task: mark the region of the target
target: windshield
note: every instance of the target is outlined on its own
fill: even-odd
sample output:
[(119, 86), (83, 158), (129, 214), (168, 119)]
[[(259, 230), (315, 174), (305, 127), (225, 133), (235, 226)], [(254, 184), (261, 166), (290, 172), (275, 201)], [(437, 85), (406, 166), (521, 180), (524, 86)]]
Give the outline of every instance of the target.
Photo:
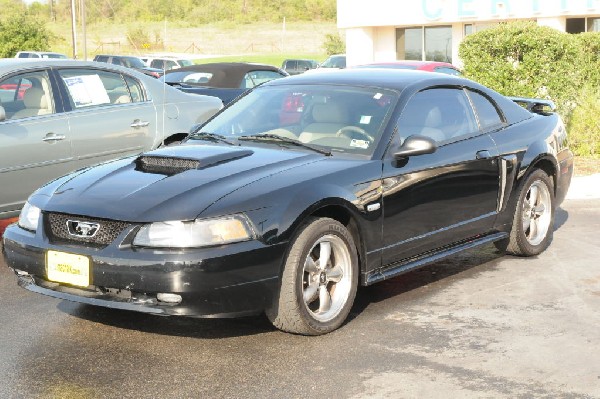
[(331, 56), (322, 63), (320, 67), (323, 68), (345, 68), (346, 66), (346, 57), (344, 56)]
[(190, 66), (194, 65), (192, 61), (185, 59), (181, 59), (177, 61), (180, 66)]
[(123, 65), (130, 68), (145, 68), (146, 66), (139, 58), (133, 57), (123, 57), (122, 60)]
[[(202, 127), (200, 132), (219, 135), (231, 141), (244, 137), (243, 145), (250, 145), (255, 142), (264, 142), (269, 140), (248, 140), (248, 136), (273, 135), (298, 141), (334, 154), (339, 153), (359, 154), (370, 156), (376, 148), (391, 110), (396, 102), (397, 96), (395, 92), (378, 88), (326, 85), (283, 85), (259, 87), (233, 104)], [(285, 145), (284, 140), (273, 140), (273, 144)]]

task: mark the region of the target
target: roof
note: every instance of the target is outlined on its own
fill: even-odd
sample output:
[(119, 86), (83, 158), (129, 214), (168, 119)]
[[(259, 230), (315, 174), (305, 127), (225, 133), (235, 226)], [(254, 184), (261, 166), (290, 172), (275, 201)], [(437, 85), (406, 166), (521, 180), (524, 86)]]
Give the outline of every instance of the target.
[(271, 81), (264, 85), (307, 84), (330, 84), (356, 86), (369, 86), (402, 90), (408, 86), (420, 82), (429, 82), (432, 84), (462, 84), (456, 79), (474, 84), (473, 82), (454, 76), (442, 74), (435, 74), (428, 72), (411, 70), (366, 68), (364, 69), (359, 68), (351, 69), (335, 70), (312, 74), (302, 74)]
[(113, 69), (122, 72), (130, 73), (135, 70), (112, 64), (89, 61), (84, 61), (69, 59), (57, 59), (35, 58), (6, 58), (4, 59), (0, 59), (0, 74), (35, 68), (46, 67), (93, 67), (105, 69)]
[(404, 66), (415, 69), (423, 70), (432, 71), (436, 68), (443, 67), (458, 70), (453, 64), (445, 62), (429, 61), (403, 60), (396, 61), (380, 62), (358, 65), (354, 67), (361, 68), (374, 68), (379, 66), (382, 67), (392, 68), (396, 66), (400, 68)]
[(203, 84), (197, 85), (224, 88), (238, 88), (246, 73), (257, 70), (267, 70), (279, 72), (287, 74), (277, 67), (271, 65), (254, 63), (226, 62), (214, 63), (201, 64), (179, 68), (174, 70), (167, 71), (165, 75), (165, 80), (168, 81), (168, 75), (185, 73), (186, 72), (203, 72), (212, 73), (213, 75), (209, 81)]

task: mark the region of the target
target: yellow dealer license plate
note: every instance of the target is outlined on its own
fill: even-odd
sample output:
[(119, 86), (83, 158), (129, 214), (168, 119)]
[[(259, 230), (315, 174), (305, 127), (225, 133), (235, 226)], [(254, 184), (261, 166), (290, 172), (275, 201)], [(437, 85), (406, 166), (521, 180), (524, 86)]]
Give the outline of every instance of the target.
[(89, 257), (56, 251), (48, 251), (46, 260), (48, 280), (55, 282), (71, 284), (76, 286), (87, 287), (90, 283), (90, 264)]

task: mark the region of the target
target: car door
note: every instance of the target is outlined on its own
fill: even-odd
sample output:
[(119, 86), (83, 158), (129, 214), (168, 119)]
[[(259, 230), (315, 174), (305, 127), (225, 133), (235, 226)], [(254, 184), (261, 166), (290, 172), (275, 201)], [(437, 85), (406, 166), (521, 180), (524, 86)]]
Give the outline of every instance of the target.
[(55, 97), (56, 91), (52, 86), (47, 70), (40, 69), (17, 74), (0, 79), (0, 136), (0, 217), (8, 212), (18, 211), (31, 193), (45, 183), (68, 172), (73, 169), (69, 127), (66, 114), (57, 112)]
[[(483, 234), (491, 229), (497, 212), (499, 184), (498, 154), (493, 141), (488, 134), (481, 132), (467, 96), (462, 88), (434, 88), (419, 92), (409, 100), (398, 121), (398, 128), (394, 143), (386, 156), (383, 169), (383, 266), (388, 265)], [(393, 154), (406, 137), (416, 134), (426, 136), (435, 140), (439, 146), (434, 153), (410, 157), (404, 160), (395, 160)]]
[(142, 84), (136, 79), (126, 74), (108, 70), (83, 68), (65, 68), (57, 70), (60, 80), (64, 85), (70, 111), (68, 113), (75, 166), (81, 167), (136, 153), (152, 148), (156, 135), (156, 112), (153, 104), (145, 95)]

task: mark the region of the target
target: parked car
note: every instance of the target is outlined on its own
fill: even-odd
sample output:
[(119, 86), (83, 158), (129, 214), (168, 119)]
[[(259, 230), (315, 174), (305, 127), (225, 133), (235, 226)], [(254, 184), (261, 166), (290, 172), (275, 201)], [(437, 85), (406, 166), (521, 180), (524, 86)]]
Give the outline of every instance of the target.
[(161, 80), (185, 92), (190, 93), (208, 95), (219, 97), (225, 105), (248, 90), (268, 81), (288, 76), (288, 73), (276, 67), (264, 64), (226, 62), (222, 63), (213, 63), (201, 64), (182, 68), (175, 70), (167, 71)]
[(26, 58), (49, 59), (65, 59), (70, 58), (63, 54), (54, 52), (38, 51), (20, 51), (16, 53), (15, 58)]
[(0, 60), (0, 188), (0, 219), (17, 216), (27, 197), (43, 183), (74, 170), (114, 158), (142, 152), (179, 140), (187, 135), (191, 126), (204, 121), (221, 107), (220, 100), (210, 97), (188, 95), (165, 85), (157, 80), (128, 69), (100, 63), (63, 60), (32, 61), (11, 59)]
[(399, 60), (398, 61), (380, 62), (353, 66), (353, 68), (383, 68), (398, 69), (419, 70), (433, 72), (443, 73), (451, 75), (459, 76), (462, 74), (460, 70), (450, 63), (431, 61), (423, 61)]
[[(17, 224), (9, 226), (4, 235), (4, 253), (7, 265), (17, 273), (19, 285), (31, 291), (71, 301), (161, 315), (220, 317), (265, 312), (275, 326), (285, 331), (311, 335), (327, 333), (339, 327), (348, 316), (359, 285), (370, 285), (474, 247), (494, 242), (499, 249), (525, 257), (541, 253), (551, 242), (555, 209), (565, 197), (573, 171), (573, 155), (566, 146), (567, 135), (559, 115), (547, 112), (531, 113), (500, 94), (464, 78), (414, 71), (353, 69), (326, 74), (304, 74), (265, 83), (225, 108), (181, 144), (84, 169), (49, 183), (30, 196)], [(302, 118), (291, 125), (282, 117), (299, 98)], [(551, 105), (543, 100), (520, 99), (540, 105)]]
[(191, 60), (175, 57), (163, 57), (145, 56), (139, 58), (149, 67), (166, 71), (174, 69), (178, 69), (182, 67), (191, 66), (195, 64)]
[(286, 71), (289, 75), (294, 75), (306, 72), (308, 70), (313, 69), (318, 67), (317, 61), (308, 59), (289, 59), (283, 61), (282, 65), (282, 69)]
[(113, 64), (123, 66), (127, 68), (133, 69), (137, 71), (152, 77), (157, 78), (161, 77), (163, 74), (163, 70), (155, 68), (148, 67), (140, 58), (133, 56), (104, 55), (96, 55), (93, 60), (93, 61)]

